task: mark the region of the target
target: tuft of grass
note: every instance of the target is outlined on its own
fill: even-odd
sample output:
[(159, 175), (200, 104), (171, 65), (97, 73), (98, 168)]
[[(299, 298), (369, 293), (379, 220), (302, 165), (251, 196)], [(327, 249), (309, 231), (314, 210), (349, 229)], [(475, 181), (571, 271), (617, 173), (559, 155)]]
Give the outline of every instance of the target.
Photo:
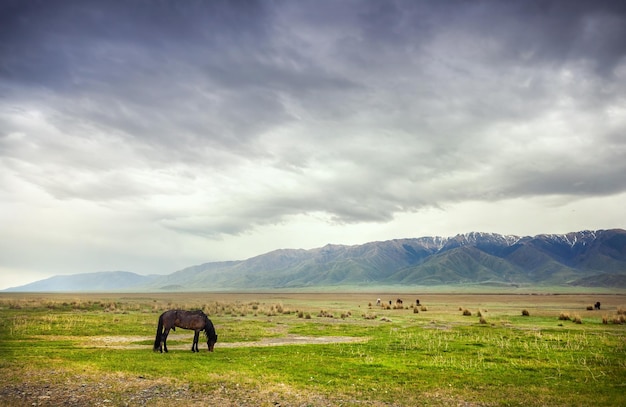
[(522, 312), (522, 316), (530, 316), (530, 314), (528, 310), (527, 309), (523, 309)]
[(462, 315), (465, 316), (471, 316), (472, 314), (473, 313), (469, 310), (465, 308), (466, 309), (463, 309)]
[(559, 320), (563, 320), (563, 321), (567, 320), (571, 320), (569, 313), (563, 312), (561, 312), (558, 318)]

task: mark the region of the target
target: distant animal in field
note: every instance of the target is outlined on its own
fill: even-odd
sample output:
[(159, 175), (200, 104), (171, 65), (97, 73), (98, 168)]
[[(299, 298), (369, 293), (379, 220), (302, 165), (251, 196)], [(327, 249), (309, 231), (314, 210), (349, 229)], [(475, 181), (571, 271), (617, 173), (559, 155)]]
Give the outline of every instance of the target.
[(396, 301), (396, 305), (402, 305), (403, 303), (402, 299), (398, 298)]
[(419, 306), (420, 306), (420, 300), (418, 299), (416, 299), (416, 305)]
[(192, 348), (192, 352), (199, 352), (198, 346), (199, 334), (203, 330), (207, 339), (208, 351), (213, 352), (215, 343), (217, 342), (218, 337), (212, 322), (201, 310), (194, 311), (178, 310), (168, 310), (160, 315), (153, 349), (155, 351), (163, 352), (168, 352), (166, 343), (169, 332), (177, 327), (185, 329), (194, 330), (195, 332)]
[(379, 297), (376, 302), (376, 305), (379, 306), (381, 305), (381, 300)]
[(596, 302), (594, 305), (594, 309), (596, 310), (600, 310), (601, 306), (601, 303), (600, 302)]

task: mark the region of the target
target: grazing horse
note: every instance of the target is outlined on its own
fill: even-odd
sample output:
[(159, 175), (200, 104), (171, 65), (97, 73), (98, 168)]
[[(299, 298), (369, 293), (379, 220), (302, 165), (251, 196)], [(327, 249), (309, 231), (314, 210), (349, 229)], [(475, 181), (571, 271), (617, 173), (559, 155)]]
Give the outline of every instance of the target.
[(195, 331), (191, 352), (199, 352), (198, 345), (199, 333), (203, 330), (207, 339), (208, 351), (213, 352), (215, 343), (217, 342), (217, 335), (211, 320), (201, 311), (169, 310), (160, 315), (153, 350), (161, 352), (168, 352), (166, 342), (170, 329), (174, 330), (178, 327)]

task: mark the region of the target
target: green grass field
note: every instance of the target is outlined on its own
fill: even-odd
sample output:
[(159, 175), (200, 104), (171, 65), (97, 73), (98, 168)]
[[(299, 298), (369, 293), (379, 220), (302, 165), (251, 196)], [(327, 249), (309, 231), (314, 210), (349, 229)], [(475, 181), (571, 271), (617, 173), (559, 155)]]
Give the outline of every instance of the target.
[[(439, 294), (426, 295), (353, 293), (247, 294), (7, 294), (0, 294), (0, 405), (102, 405), (117, 406), (132, 405), (179, 406), (198, 405), (269, 406), (376, 405), (489, 406), (626, 406), (626, 294), (503, 295)], [(203, 309), (214, 322), (220, 340), (211, 354), (203, 341), (200, 354), (190, 352), (193, 332), (180, 329), (170, 335), (167, 355), (152, 352), (158, 314), (170, 308)], [(399, 297), (405, 300), (402, 308), (376, 306), (377, 296), (386, 304)], [(601, 301), (603, 310), (586, 310), (595, 301)], [(414, 306), (417, 297), (422, 306)]]

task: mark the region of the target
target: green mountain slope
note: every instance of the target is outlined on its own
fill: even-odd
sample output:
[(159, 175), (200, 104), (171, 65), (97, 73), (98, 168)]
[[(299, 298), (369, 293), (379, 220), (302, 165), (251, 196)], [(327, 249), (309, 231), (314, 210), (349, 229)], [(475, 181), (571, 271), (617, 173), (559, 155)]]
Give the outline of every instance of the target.
[(626, 288), (626, 231), (619, 229), (575, 232), (563, 235), (511, 236), (473, 232), (448, 238), (430, 237), (373, 242), (355, 246), (331, 245), (309, 250), (295, 249), (280, 249), (245, 260), (209, 263), (189, 267), (166, 276), (149, 277), (121, 274), (107, 276), (62, 276), (14, 289), (37, 291), (78, 291), (111, 290), (134, 288), (140, 290), (179, 290), (196, 291), (241, 290), (341, 286), (417, 285), (526, 285), (541, 286), (570, 285)]

